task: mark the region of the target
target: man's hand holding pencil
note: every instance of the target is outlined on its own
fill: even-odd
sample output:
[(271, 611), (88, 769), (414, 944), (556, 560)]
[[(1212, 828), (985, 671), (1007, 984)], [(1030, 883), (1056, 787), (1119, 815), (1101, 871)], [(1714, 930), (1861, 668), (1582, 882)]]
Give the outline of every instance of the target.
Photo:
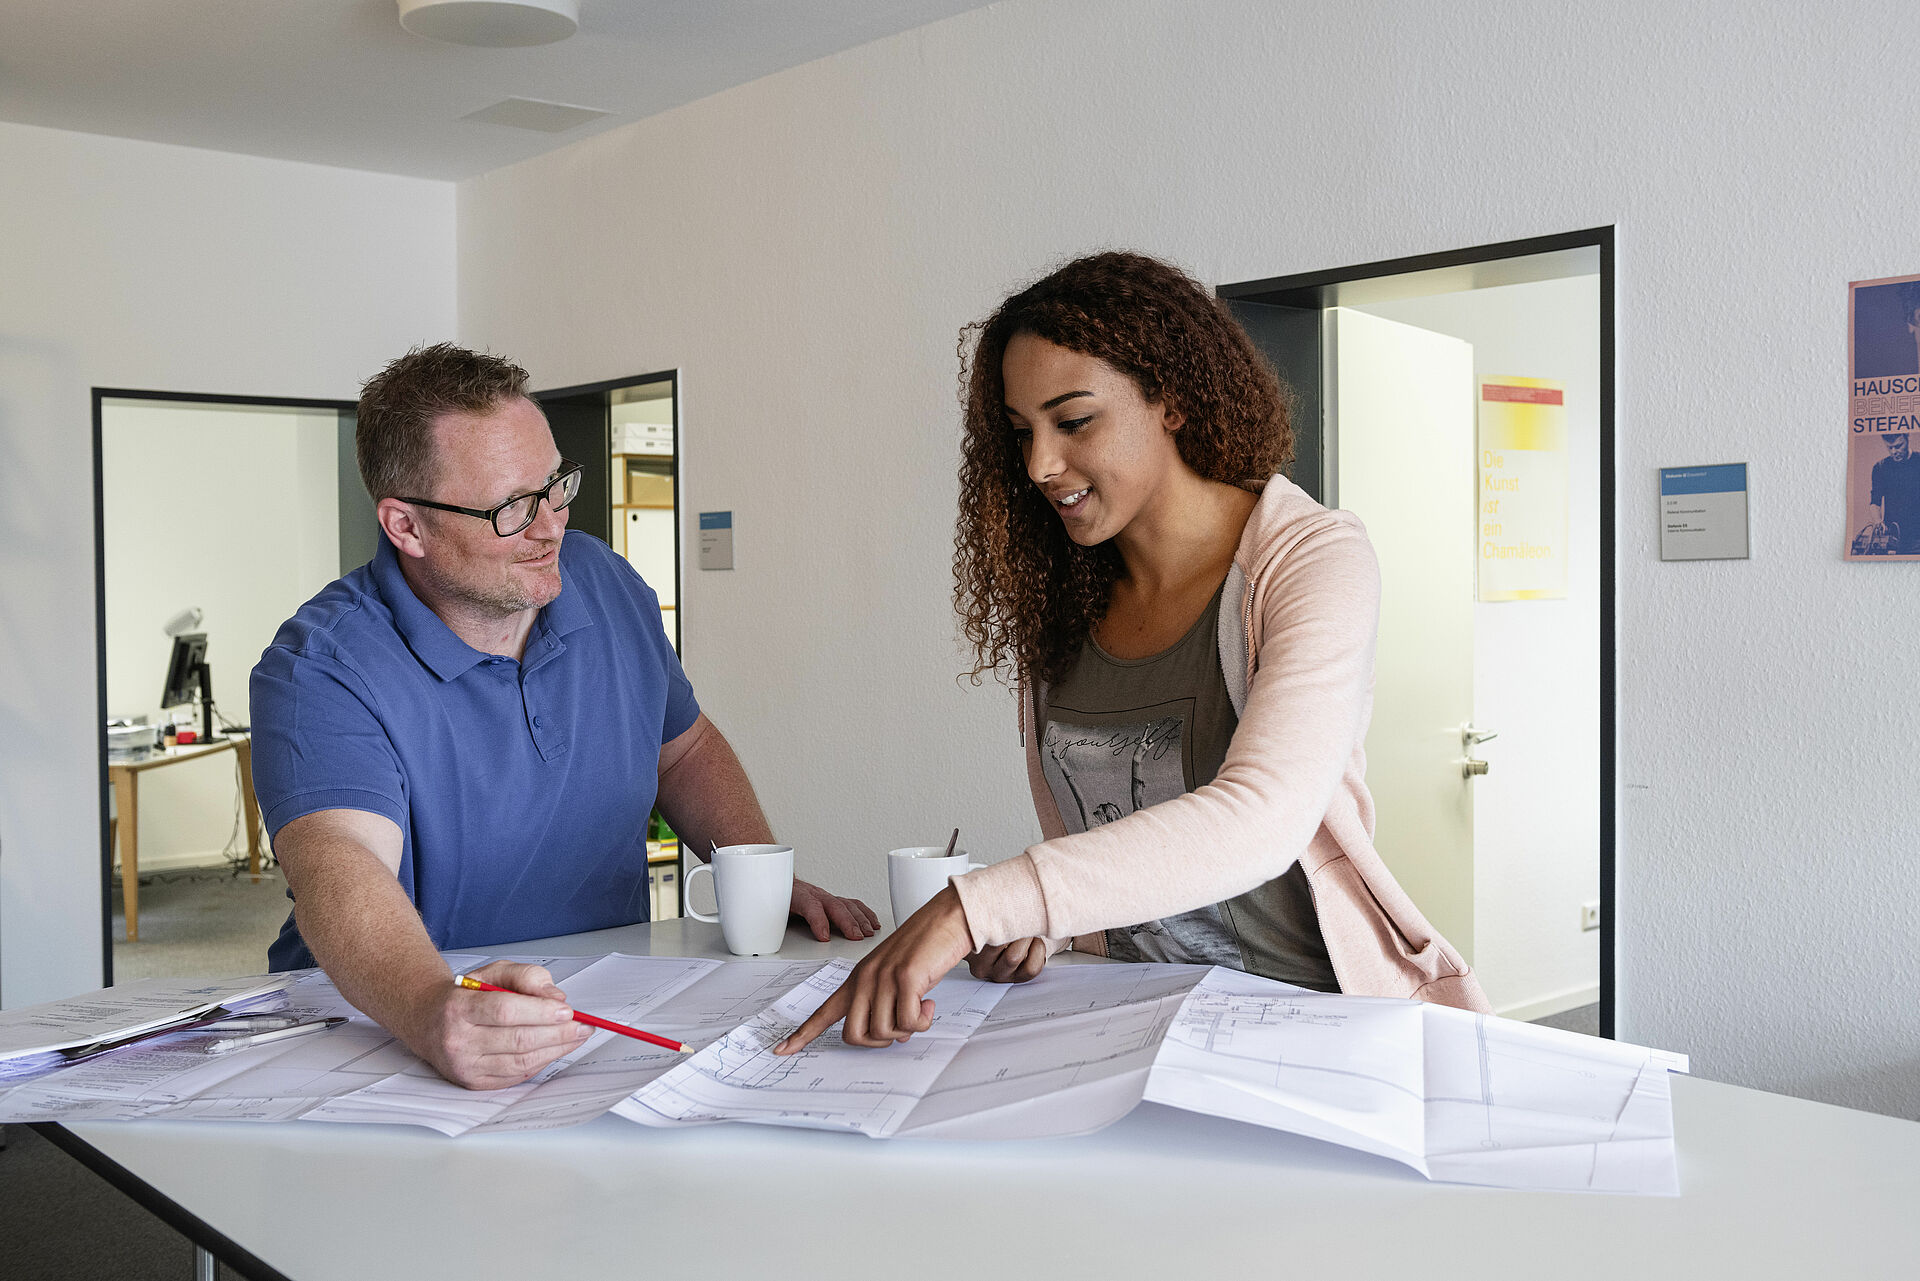
[(473, 990), (445, 977), (413, 1007), (420, 1013), (400, 1039), (448, 1080), (471, 1089), (500, 1089), (523, 1082), (577, 1047), (592, 1034), (592, 1029), (573, 1020), (573, 1012), (545, 967), (498, 960), (474, 971), (470, 977), (487, 983), (491, 990)]
[[(573, 1009), (570, 1015), (572, 1020), (593, 1029), (604, 1030), (680, 1053), (691, 1052), (689, 1047), (680, 1042), (624, 1024)], [(500, 992), (508, 990), (480, 980), (474, 976), (477, 972), (456, 977), (456, 983), (461, 987), (473, 990)]]

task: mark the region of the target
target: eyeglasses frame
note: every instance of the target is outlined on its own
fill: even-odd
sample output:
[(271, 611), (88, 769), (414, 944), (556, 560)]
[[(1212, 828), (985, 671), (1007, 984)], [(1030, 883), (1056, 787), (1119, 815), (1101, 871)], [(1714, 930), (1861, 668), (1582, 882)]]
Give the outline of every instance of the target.
[[(397, 501), (484, 519), (493, 527), (497, 537), (511, 537), (531, 526), (538, 517), (540, 503), (545, 500), (552, 511), (564, 510), (574, 499), (555, 505), (547, 496), (555, 486), (576, 475), (583, 475), (585, 466), (563, 458), (553, 478), (541, 489), (512, 496), (490, 509), (475, 509), (426, 499), (396, 496)], [(497, 518), (499, 513), (516, 503), (530, 498), (534, 500), (528, 519), (521, 525), (510, 531), (501, 531)], [(579, 496), (577, 487), (574, 497)]]

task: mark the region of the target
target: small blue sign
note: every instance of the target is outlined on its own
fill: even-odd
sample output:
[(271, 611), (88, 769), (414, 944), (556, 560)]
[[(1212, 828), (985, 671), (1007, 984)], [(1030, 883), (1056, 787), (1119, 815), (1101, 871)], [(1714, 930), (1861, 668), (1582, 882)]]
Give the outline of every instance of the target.
[(734, 568), (733, 555), (733, 513), (729, 511), (698, 512), (698, 541), (697, 564), (701, 570), (730, 570)]
[(1662, 496), (1744, 492), (1747, 488), (1746, 463), (1690, 467), (1660, 468)]
[(1750, 555), (1747, 463), (1660, 468), (1661, 505), (1660, 518), (1660, 556), (1663, 561), (1744, 559)]

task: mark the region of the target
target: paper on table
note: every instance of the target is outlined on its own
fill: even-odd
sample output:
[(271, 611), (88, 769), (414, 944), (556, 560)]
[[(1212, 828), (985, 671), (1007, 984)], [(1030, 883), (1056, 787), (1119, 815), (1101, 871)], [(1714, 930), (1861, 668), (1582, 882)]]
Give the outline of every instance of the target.
[(286, 975), (285, 1010), (305, 1020), (346, 1015), (350, 1023), (317, 1035), (213, 1057), (204, 1053), (206, 1044), (223, 1036), (218, 1032), (180, 1032), (43, 1076), (0, 1094), (0, 1120), (23, 1121), (166, 1118), (281, 1120), (296, 1118), (320, 1101), (323, 1090), (343, 1086), (342, 1064), (351, 1064), (362, 1084), (403, 1066), (411, 1057), (381, 1029), (349, 1006), (322, 974)]
[(1424, 1128), (1421, 1006), (1416, 1002), (1318, 993), (1218, 967), (1206, 974), (1183, 1005), (1156, 1059), (1145, 1092), (1146, 1100), (1306, 1135), (1418, 1165), (1424, 1154)]
[[(160, 1118), (283, 1120), (299, 1118), (417, 1123), (455, 1135), (499, 1115), (534, 1087), (528, 1084), (510, 1092), (470, 1092), (441, 1080), (388, 1033), (349, 1005), (322, 972), (308, 971), (287, 985), (287, 1010), (306, 1019), (346, 1015), (349, 1024), (321, 1034), (209, 1058), (204, 1045), (220, 1033), (179, 1033), (20, 1084), (0, 1094), (0, 1121)], [(636, 958), (531, 958), (580, 991), (597, 991), (576, 973), (597, 964), (612, 972)], [(658, 984), (666, 984), (719, 962), (669, 960), (659, 967), (643, 960)], [(475, 968), (492, 957), (449, 953), (445, 958), (455, 970)], [(628, 1007), (610, 1000), (607, 1009)]]
[(1310, 993), (1276, 994), (1268, 981), (1215, 968), (1189, 998), (1151, 1073), (1146, 1099), (1282, 1129), (1391, 1157), (1435, 1179), (1503, 1186), (1673, 1195), (1678, 1191), (1668, 1072), (1686, 1070), (1685, 1057), (1431, 1004)]
[(287, 985), (285, 974), (212, 981), (192, 979), (149, 978), (76, 997), (0, 1013), (0, 1061), (91, 1044), (111, 1037), (133, 1034), (206, 1012), (223, 1005), (232, 1008), (274, 996)]
[(223, 1004), (229, 1008), (274, 995), (287, 984), (283, 973), (239, 979), (140, 979), (77, 997), (0, 1012), (0, 1059), (67, 1049), (168, 1024)]
[(1426, 1161), (1422, 1170), (1431, 1177), (1469, 1183), (1677, 1195), (1678, 1187), (1668, 1073), (1688, 1070), (1683, 1056), (1443, 1007), (1422, 1006), (1426, 1089)]
[[(448, 1082), (427, 1065), (407, 1054), (405, 1065), (347, 1093), (335, 1092), (305, 1114), (305, 1119), (355, 1123), (414, 1123), (454, 1136), (478, 1129), (536, 1129), (572, 1125), (602, 1114), (615, 1101), (684, 1057), (679, 1053), (606, 1032), (600, 1032), (526, 1083), (500, 1090), (472, 1091)], [(575, 1007), (625, 1023), (651, 1022), (650, 1011), (724, 963), (690, 958), (646, 958), (612, 954), (599, 958), (513, 957), (547, 967)], [(474, 968), (485, 959), (474, 957), (452, 967), (458, 970)]]
[(988, 1139), (1067, 1136), (1093, 1132), (1123, 1117), (1137, 1105), (1167, 1029), (1187, 996), (1208, 972), (1195, 966), (1062, 966), (1047, 974), (1047, 981), (1011, 987), (916, 1105), (898, 1133), (910, 1137)]
[(1686, 1069), (1682, 1057), (1413, 1001), (1322, 994), (1235, 971), (1166, 965), (1061, 967), (995, 998), (991, 987), (951, 978), (933, 994), (944, 1010), (960, 1004), (946, 1031), (878, 1052), (852, 1049), (830, 1032), (796, 1057), (777, 1058), (770, 1048), (839, 985), (847, 966), (837, 962), (708, 1049), (614, 1107), (617, 1114), (650, 1125), (701, 1124), (729, 1120), (899, 1136), (986, 1139), (1083, 1133), (1117, 1120), (1142, 1099), (1293, 1132), (1388, 1157), (1434, 1178), (1508, 1186), (1672, 1194), (1677, 1188), (1667, 1071)]
[(878, 1138), (891, 1135), (1007, 989), (974, 979), (948, 978), (928, 993), (937, 1007), (931, 1028), (906, 1042), (878, 1052), (855, 1052), (841, 1041), (838, 1024), (802, 1052), (786, 1057), (774, 1056), (771, 1048), (796, 1028), (838, 988), (852, 967), (843, 960), (819, 966), (797, 987), (693, 1056), (615, 1105), (616, 1113), (649, 1126), (673, 1126), (740, 1120), (818, 1129), (853, 1130)]
[[(1667, 1071), (1687, 1069), (1683, 1057), (1416, 1002), (1319, 994), (1234, 971), (1172, 965), (1061, 966), (1015, 988), (954, 976), (935, 989), (935, 1028), (887, 1051), (853, 1050), (831, 1032), (797, 1056), (776, 1058), (769, 1048), (813, 1012), (849, 973), (848, 963), (738, 962), (615, 956), (542, 959), (577, 1005), (677, 1037), (700, 1050), (692, 1059), (603, 1032), (527, 1084), (496, 1092), (469, 1092), (441, 1080), (378, 1027), (352, 1011), (321, 973), (306, 973), (288, 988), (288, 1009), (309, 1018), (348, 1013), (352, 1022), (324, 1034), (208, 1058), (197, 1044), (213, 1034), (180, 1033), (8, 1088), (0, 1061), (0, 1121), (162, 1117), (417, 1123), (447, 1134), (567, 1126), (612, 1110), (648, 1125), (687, 1125), (729, 1120), (918, 1137), (1004, 1138), (1088, 1132), (1121, 1117), (1143, 1098), (1324, 1139), (1398, 1160), (1434, 1178), (1508, 1186), (1669, 1193), (1678, 1188)], [(452, 955), (454, 969), (473, 968), (488, 957)]]
[[(577, 995), (578, 981), (568, 982), (569, 998), (594, 1013), (612, 1012), (619, 1021), (644, 1024), (646, 1030), (676, 1039), (696, 1049), (706, 1046), (779, 999), (819, 968), (819, 962), (735, 962), (700, 961), (694, 978), (645, 1010), (621, 1005), (609, 997), (596, 1005)], [(601, 1115), (631, 1093), (686, 1060), (684, 1055), (603, 1031), (564, 1067), (532, 1093), (474, 1129), (478, 1131), (546, 1129), (579, 1123)], [(623, 962), (649, 968), (664, 958), (621, 958)]]

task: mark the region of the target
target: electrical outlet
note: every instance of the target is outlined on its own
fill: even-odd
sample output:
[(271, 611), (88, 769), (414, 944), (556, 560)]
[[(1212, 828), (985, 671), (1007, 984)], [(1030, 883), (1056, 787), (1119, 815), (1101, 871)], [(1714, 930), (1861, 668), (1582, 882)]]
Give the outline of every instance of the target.
[(1584, 932), (1600, 929), (1600, 904), (1596, 902), (1582, 903), (1580, 917), (1580, 928)]

